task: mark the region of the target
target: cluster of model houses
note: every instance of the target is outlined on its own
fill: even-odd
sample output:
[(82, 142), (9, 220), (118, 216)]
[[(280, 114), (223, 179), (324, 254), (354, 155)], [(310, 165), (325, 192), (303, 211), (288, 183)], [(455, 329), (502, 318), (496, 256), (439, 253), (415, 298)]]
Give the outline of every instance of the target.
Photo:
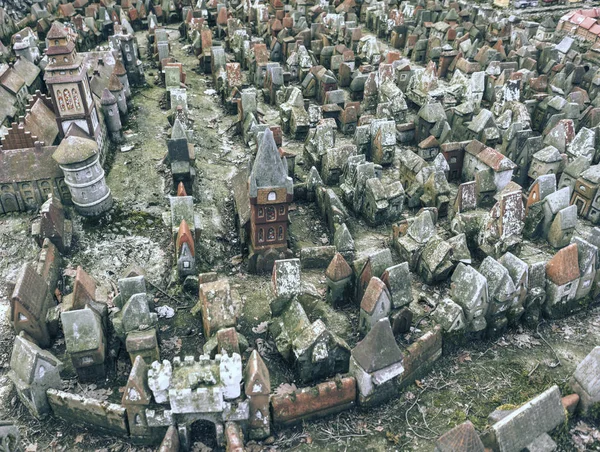
[[(599, 128), (600, 50), (563, 19), (559, 24), (508, 20), (492, 10), (453, 2), (357, 3), (347, 0), (331, 6), (298, 0), (287, 5), (278, 0), (235, 7), (210, 1), (198, 5), (128, 1), (112, 7), (75, 2), (52, 6), (76, 27), (72, 29), (56, 22), (45, 32), (46, 54), (41, 60), (32, 30), (15, 35), (13, 49), (33, 66), (42, 62), (49, 97), (37, 92), (30, 101), (7, 86), (17, 79), (17, 63), (7, 68), (0, 84), (27, 112), (7, 129), (0, 152), (0, 213), (41, 208), (32, 233), (42, 248), (38, 262), (24, 265), (11, 293), (11, 321), (17, 334), (9, 372), (21, 400), (38, 418), (50, 413), (151, 444), (163, 441), (164, 451), (190, 448), (191, 425), (199, 419), (215, 423), (218, 442), (239, 451), (245, 436), (256, 441), (270, 436), (272, 427), (384, 401), (425, 373), (442, 353), (442, 336), (495, 337), (517, 323), (536, 325), (541, 316), (562, 317), (600, 298), (600, 218)], [(167, 159), (171, 172), (170, 219), (178, 278), (197, 277), (199, 297), (190, 314), (199, 316), (206, 341), (202, 356), (161, 360), (154, 300), (147, 292), (143, 269), (129, 268), (119, 280), (115, 307), (107, 308), (106, 291), (79, 267), (70, 293), (57, 305), (54, 297), (63, 253), (69, 253), (73, 229), (62, 204), (72, 204), (82, 215), (98, 215), (113, 204), (102, 171), (109, 136), (118, 142), (132, 87), (143, 82), (143, 72), (131, 24), (148, 26), (149, 50), (160, 71), (171, 109)], [(254, 157), (232, 180), (238, 232), (247, 252), (248, 270), (272, 275), (270, 337), (300, 382), (314, 385), (288, 394), (271, 394), (269, 371), (257, 349), (243, 362), (248, 342), (236, 329), (243, 301), (227, 280), (214, 273), (197, 274), (195, 247), (201, 227), (194, 212), (195, 166), (183, 66), (171, 56), (167, 31), (159, 23), (183, 19), (181, 30), (229, 112), (237, 115), (237, 129)], [(120, 403), (106, 403), (61, 390), (61, 362), (47, 350), (62, 328), (68, 357), (82, 382), (104, 378), (107, 366), (122, 349), (134, 365)], [(353, 304), (359, 312), (360, 341), (353, 349), (320, 319), (311, 322), (310, 306), (321, 296), (315, 287), (302, 279), (301, 268), (323, 268), (328, 300), (334, 307)], [(315, 202), (334, 244), (302, 250), (296, 259), (289, 247), (289, 212), (293, 201)], [(399, 348), (394, 335), (411, 331), (414, 278), (431, 285), (450, 279), (451, 287), (431, 315), (435, 326), (406, 348)], [(352, 235), (351, 214), (372, 226), (389, 225), (392, 231), (389, 245), (401, 257), (396, 263), (389, 248), (358, 255)], [(110, 51), (78, 53), (75, 47), (85, 32), (110, 39)], [(304, 142), (302, 157), (306, 175), (296, 171), (296, 155), (284, 148), (283, 134)], [(261, 101), (279, 112), (279, 124), (268, 124), (258, 110)], [(25, 156), (33, 156), (35, 163), (25, 170)], [(389, 50), (381, 51), (378, 40), (388, 41)], [(556, 390), (543, 396), (555, 401)]]

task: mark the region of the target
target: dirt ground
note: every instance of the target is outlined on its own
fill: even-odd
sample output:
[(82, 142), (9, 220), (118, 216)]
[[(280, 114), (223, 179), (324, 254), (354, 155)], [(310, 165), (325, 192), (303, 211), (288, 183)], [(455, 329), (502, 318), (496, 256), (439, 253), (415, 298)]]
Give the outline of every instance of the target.
[[(512, 330), (497, 341), (460, 344), (447, 351), (427, 377), (398, 393), (398, 397), (375, 409), (348, 411), (337, 416), (274, 432), (274, 445), (253, 447), (259, 449), (296, 450), (390, 450), (431, 451), (434, 438), (469, 418), (481, 432), (486, 426), (488, 414), (500, 405), (519, 405), (555, 383), (567, 392), (567, 382), (578, 362), (600, 341), (600, 308), (559, 321), (543, 322), (536, 330)], [(64, 292), (68, 291), (71, 271), (80, 265), (113, 293), (117, 279), (128, 266), (135, 263), (145, 268), (150, 291), (157, 305), (173, 307), (175, 316), (158, 319), (162, 358), (169, 359), (176, 355), (199, 354), (204, 341), (200, 319), (188, 314), (196, 299), (182, 291), (181, 285), (173, 278), (173, 249), (169, 227), (164, 220), (171, 189), (167, 167), (162, 163), (169, 133), (167, 110), (161, 109), (165, 88), (156, 84), (157, 69), (149, 65), (146, 69), (147, 87), (136, 92), (126, 129), (127, 143), (134, 148), (124, 153), (117, 147), (106, 179), (117, 205), (112, 213), (100, 221), (84, 221), (74, 216), (75, 248), (65, 263)], [(268, 305), (270, 277), (247, 275), (234, 225), (234, 210), (229, 181), (236, 171), (244, 168), (250, 157), (250, 150), (235, 133), (235, 116), (227, 114), (213, 90), (211, 77), (196, 73), (197, 60), (186, 51), (175, 28), (169, 30), (174, 58), (183, 63), (187, 73), (188, 99), (193, 126), (198, 176), (194, 194), (196, 210), (203, 222), (197, 252), (199, 270), (225, 274), (245, 302), (239, 330), (249, 339), (250, 349), (259, 348), (271, 372), (272, 389), (295, 383), (293, 374), (275, 351), (264, 324), (271, 318)], [(7, 376), (14, 333), (7, 321), (8, 299), (4, 283), (0, 286), (0, 418), (18, 421), (26, 451), (146, 451), (153, 450), (51, 418), (41, 421), (32, 418), (19, 402)], [(39, 251), (28, 232), (34, 215), (13, 215), (0, 218), (0, 281), (14, 280), (23, 261), (34, 261)], [(64, 351), (64, 341), (59, 338), (52, 350), (65, 364), (65, 389), (117, 403), (131, 366), (126, 356), (120, 356), (105, 382), (89, 385), (78, 384)], [(332, 239), (314, 204), (296, 203), (291, 210), (290, 232), (295, 250)], [(318, 317), (352, 346), (357, 342), (358, 307), (334, 310), (322, 301), (308, 314), (312, 321)], [(600, 436), (591, 421), (575, 420), (555, 435), (563, 450), (600, 450)], [(388, 245), (390, 227), (370, 228), (354, 217), (349, 224), (359, 255)], [(308, 169), (301, 164), (302, 142), (283, 142), (288, 149), (299, 153), (296, 177), (302, 180)], [(324, 294), (325, 280), (322, 271), (307, 271), (302, 276)], [(425, 288), (415, 280), (415, 290), (444, 293), (448, 287)], [(146, 58), (146, 35), (139, 32), (140, 53)], [(278, 118), (274, 109), (261, 103), (259, 108), (269, 117)], [(212, 442), (199, 435), (195, 451)], [(397, 178), (394, 168), (385, 171), (384, 178)], [(415, 330), (401, 340), (409, 342)], [(427, 328), (427, 319), (419, 327)]]

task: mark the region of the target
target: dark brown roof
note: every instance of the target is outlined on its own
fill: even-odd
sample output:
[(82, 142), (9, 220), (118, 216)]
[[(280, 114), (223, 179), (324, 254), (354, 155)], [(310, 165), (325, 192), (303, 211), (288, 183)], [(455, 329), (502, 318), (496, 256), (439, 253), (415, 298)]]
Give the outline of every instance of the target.
[(47, 179), (61, 178), (63, 175), (58, 164), (51, 158), (57, 146), (45, 146), (38, 150), (31, 148), (19, 149), (0, 151), (0, 183), (4, 183), (32, 181)]
[(326, 277), (330, 279), (335, 282), (340, 281), (352, 275), (352, 270), (342, 255), (337, 251), (335, 255), (330, 263), (325, 273)]
[(78, 266), (76, 272), (75, 280), (73, 290), (73, 304), (76, 309), (82, 309), (91, 301), (95, 301), (96, 281), (83, 270), (81, 266)]
[(54, 23), (53, 21), (51, 28), (46, 37), (46, 38), (50, 40), (53, 39), (62, 39), (67, 38), (68, 34), (64, 25), (57, 21), (55, 21)]
[(25, 84), (25, 81), (14, 68), (15, 67), (10, 66), (0, 77), (0, 84), (11, 93), (15, 95), (22, 89)]
[(115, 73), (113, 72), (110, 77), (109, 80), (108, 88), (111, 92), (120, 91), (123, 89), (123, 85), (121, 83), (118, 79)]
[(113, 72), (118, 76), (126, 75), (126, 70), (121, 60), (117, 59), (116, 59)]
[(53, 145), (58, 135), (59, 131), (54, 111), (47, 106), (42, 99), (37, 99), (33, 105), (30, 111), (25, 118), (24, 128), (31, 133), (31, 135), (36, 136), (38, 141), (42, 142), (46, 145), (49, 146)]
[(573, 243), (557, 252), (554, 257), (549, 260), (546, 265), (546, 274), (548, 279), (558, 286), (561, 286), (575, 280), (580, 277), (577, 244)]

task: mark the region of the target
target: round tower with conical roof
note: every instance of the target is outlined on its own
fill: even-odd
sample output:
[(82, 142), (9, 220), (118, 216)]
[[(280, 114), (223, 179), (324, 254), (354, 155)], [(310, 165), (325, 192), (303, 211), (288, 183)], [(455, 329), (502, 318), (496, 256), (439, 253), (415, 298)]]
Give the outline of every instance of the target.
[(121, 83), (123, 85), (125, 97), (128, 99), (131, 97), (131, 91), (127, 74), (127, 72), (121, 60), (117, 58), (114, 68), (114, 72), (118, 79)]
[(116, 97), (110, 92), (108, 88), (104, 88), (101, 99), (101, 103), (105, 121), (109, 133), (112, 140), (117, 142), (121, 140), (122, 123), (121, 123), (119, 111)]
[(94, 140), (72, 135), (62, 140), (52, 156), (59, 165), (65, 176), (65, 183), (70, 191), (75, 210), (83, 216), (91, 217), (100, 215), (108, 211), (112, 206), (113, 202), (110, 189), (106, 184), (104, 171), (99, 161), (99, 152), (97, 144)]
[(118, 79), (114, 71), (109, 78), (108, 88), (115, 98), (116, 98), (119, 111), (123, 116), (127, 115), (128, 108), (124, 92), (124, 87)]

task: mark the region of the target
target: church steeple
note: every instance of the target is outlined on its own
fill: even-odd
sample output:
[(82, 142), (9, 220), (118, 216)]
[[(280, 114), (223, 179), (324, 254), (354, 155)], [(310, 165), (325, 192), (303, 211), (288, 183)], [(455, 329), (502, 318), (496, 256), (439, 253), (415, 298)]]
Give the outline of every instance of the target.
[(105, 146), (104, 131), (101, 126), (96, 106), (92, 97), (89, 81), (84, 65), (84, 57), (77, 53), (73, 36), (68, 28), (55, 20), (47, 36), (47, 48), (48, 64), (45, 69), (44, 78), (53, 102), (57, 122), (61, 137), (67, 135), (71, 127), (78, 127), (96, 141), (101, 153), (100, 161), (103, 162)]

